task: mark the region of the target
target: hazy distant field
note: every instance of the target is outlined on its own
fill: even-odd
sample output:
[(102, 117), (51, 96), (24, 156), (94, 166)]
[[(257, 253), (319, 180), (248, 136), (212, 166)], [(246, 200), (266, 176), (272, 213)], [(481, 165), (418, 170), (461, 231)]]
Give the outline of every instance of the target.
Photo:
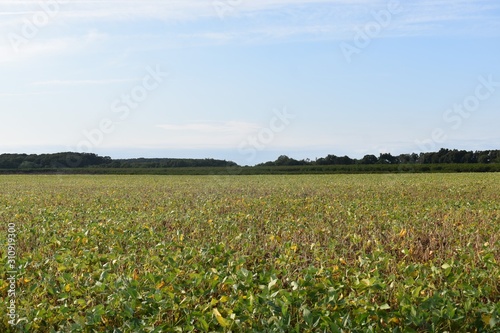
[[(104, 332), (119, 328), (116, 332), (189, 332), (193, 331), (274, 332), (434, 332), (499, 331), (500, 324), (500, 174), (472, 174), (232, 176), (0, 176), (0, 232), (2, 236), (0, 283), (1, 310), (0, 332)], [(15, 239), (12, 258), (15, 262), (15, 300), (10, 292), (7, 239)], [(13, 298), (19, 322), (16, 329), (9, 325), (8, 306)]]

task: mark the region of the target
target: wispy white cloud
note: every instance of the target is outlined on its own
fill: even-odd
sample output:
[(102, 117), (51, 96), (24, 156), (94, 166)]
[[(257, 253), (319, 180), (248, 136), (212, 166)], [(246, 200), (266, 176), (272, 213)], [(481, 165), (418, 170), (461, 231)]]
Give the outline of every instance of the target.
[(7, 16), (24, 15), (31, 15), (37, 13), (34, 11), (16, 11), (18, 12), (13, 11), (11, 12), (0, 12), (0, 16)]
[(156, 126), (166, 130), (172, 131), (195, 132), (204, 134), (223, 133), (223, 134), (232, 133), (243, 134), (255, 131), (262, 127), (257, 124), (247, 122), (230, 121), (226, 122), (200, 122), (184, 124), (161, 124)]
[(15, 48), (11, 44), (7, 43), (0, 44), (0, 63), (10, 62), (24, 60), (28, 58), (34, 58), (54, 54), (59, 54), (63, 52), (66, 52), (73, 47), (79, 46), (77, 42), (68, 38), (61, 38), (59, 39), (53, 39), (41, 41), (42, 40), (36, 40), (25, 46), (21, 52), (17, 52)]
[[(143, 21), (165, 24), (165, 29), (147, 31), (154, 46), (160, 39), (165, 47), (179, 47), (212, 44), (247, 44), (272, 42), (278, 40), (351, 40), (357, 29), (362, 28), (374, 20), (372, 13), (387, 9), (389, 0), (260, 0), (233, 2), (222, 0), (174, 0), (170, 1), (150, 0), (112, 0), (94, 1), (77, 0), (63, 2), (58, 6), (57, 13), (51, 16), (47, 26), (55, 26), (48, 40), (42, 41), (37, 37), (23, 49), (23, 57), (62, 53), (75, 48), (84, 49), (92, 45), (88, 37), (110, 42), (104, 34), (95, 31), (93, 36), (81, 36), (81, 29), (91, 23), (102, 31), (106, 31), (107, 27), (98, 24), (111, 22), (133, 24)], [(400, 1), (400, 11), (392, 17), (390, 25), (376, 38), (410, 36), (466, 35), (479, 36), (500, 36), (500, 3), (492, 0), (453, 0), (416, 1)], [(20, 1), (4, 1), (0, 3), (0, 28), (4, 32), (3, 40), (10, 33), (20, 34), (23, 24), (37, 13), (44, 13), (39, 1)], [(127, 30), (107, 31), (115, 43), (128, 43), (132, 40), (142, 41), (140, 33)], [(2, 44), (0, 39), (0, 63), (20, 58), (8, 50), (8, 43)], [(217, 9), (216, 3), (223, 3), (231, 9), (222, 19)], [(77, 45), (67, 45), (77, 39)]]
[(39, 92), (32, 92), (12, 93), (0, 93), (0, 98), (17, 97), (39, 96), (48, 95), (52, 95), (62, 93), (59, 91), (41, 91)]
[[(311, 1), (278, 0), (267, 2), (244, 2), (228, 14), (229, 29), (224, 26), (207, 26), (201, 30), (193, 29), (188, 33), (181, 33), (177, 36), (186, 43), (210, 44), (253, 43), (263, 43), (281, 40), (351, 40), (358, 30), (363, 30), (367, 25), (376, 21), (375, 14), (387, 10), (389, 1)], [(492, 1), (447, 0), (439, 1), (400, 1), (398, 12), (392, 15), (388, 26), (374, 38), (417, 36), (500, 36), (500, 4)]]
[[(99, 1), (89, 0), (74, 0), (70, 1), (61, 1), (57, 8), (61, 15), (67, 18), (78, 19), (95, 19), (116, 20), (150, 18), (155, 18), (175, 20), (191, 20), (206, 17), (218, 17), (219, 13), (217, 9), (219, 5), (230, 7), (236, 12), (242, 13), (266, 11), (291, 6), (306, 6), (322, 4), (343, 5), (371, 5), (385, 3), (385, 0), (267, 0), (237, 1), (197, 0), (103, 0)], [(40, 5), (44, 1), (1, 1), (0, 6), (0, 12), (6, 15), (31, 14), (45, 10)]]
[[(319, 31), (326, 30), (321, 26), (353, 27), (365, 24), (373, 11), (387, 8), (389, 0), (258, 0), (234, 2), (221, 0), (173, 0), (169, 1), (157, 0), (113, 0), (93, 1), (76, 0), (62, 2), (53, 21), (64, 24), (93, 21), (133, 21), (145, 19), (149, 20), (153, 19), (168, 22), (177, 22), (196, 21), (202, 19), (214, 19), (220, 21), (220, 13), (217, 9), (217, 3), (230, 9), (224, 18), (238, 20), (251, 20), (249, 28), (255, 30), (256, 26), (266, 28), (276, 22), (282, 26), (288, 26), (292, 29), (297, 26)], [(445, 0), (427, 1), (400, 1), (401, 11), (395, 23), (395, 27), (401, 27), (402, 31), (409, 25), (436, 23), (444, 23), (452, 21), (482, 21), (484, 27), (489, 22), (498, 22), (500, 3), (492, 0)], [(3, 1), (0, 5), (0, 15), (16, 16), (18, 24), (38, 11), (43, 11), (38, 1)], [(332, 29), (327, 29), (334, 37), (338, 37)], [(274, 35), (287, 37), (289, 32)], [(215, 37), (207, 32), (207, 38)]]
[(224, 122), (197, 122), (182, 124), (162, 124), (155, 126), (166, 131), (159, 138), (151, 139), (146, 139), (140, 143), (140, 147), (155, 148), (171, 148), (194, 149), (212, 148), (229, 149), (235, 149), (247, 136), (255, 134), (263, 127), (255, 123), (236, 121), (228, 121)]
[(108, 37), (107, 35), (93, 30), (83, 35), (74, 37), (35, 38), (31, 40), (27, 39), (13, 46), (12, 40), (4, 40), (4, 42), (0, 44), (0, 64), (10, 62), (31, 59), (39, 59), (46, 56), (65, 54), (69, 54), (80, 51), (90, 46), (95, 46), (99, 43), (105, 41)]
[(30, 85), (39, 86), (44, 86), (63, 85), (63, 86), (67, 85), (71, 86), (78, 85), (106, 85), (118, 83), (122, 83), (140, 81), (140, 78), (129, 78), (127, 79), (108, 79), (86, 80), (56, 80), (42, 81), (34, 82)]

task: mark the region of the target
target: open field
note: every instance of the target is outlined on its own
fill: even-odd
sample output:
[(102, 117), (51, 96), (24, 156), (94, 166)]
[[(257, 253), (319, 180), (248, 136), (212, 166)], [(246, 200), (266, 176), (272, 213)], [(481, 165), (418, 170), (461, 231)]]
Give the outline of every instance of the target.
[[(260, 332), (475, 332), (500, 331), (500, 173), (471, 174), (446, 174), (233, 176), (0, 176), (0, 233), (2, 237), (0, 279), (0, 332), (113, 332), (177, 332), (207, 331)], [(9, 325), (7, 315), (10, 292), (7, 239), (14, 239), (15, 309), (19, 322), (15, 328)]]
[(0, 175), (19, 174), (80, 175), (87, 175), (91, 174), (100, 175), (232, 175), (305, 174), (361, 174), (404, 173), (469, 173), (500, 172), (500, 163), (481, 164), (481, 163), (469, 164), (378, 164), (328, 165), (309, 165), (287, 166), (247, 166), (243, 167), (239, 166), (227, 167), (171, 167), (165, 168), (161, 167), (155, 168), (117, 168), (97, 167), (75, 168), (58, 168), (53, 169), (49, 168), (33, 169), (0, 169)]

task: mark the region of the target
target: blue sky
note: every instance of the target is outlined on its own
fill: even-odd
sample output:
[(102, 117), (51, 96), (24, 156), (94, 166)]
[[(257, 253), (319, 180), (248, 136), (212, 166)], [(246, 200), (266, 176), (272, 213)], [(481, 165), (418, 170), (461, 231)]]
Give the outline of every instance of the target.
[(500, 3), (496, 1), (466, 1), (324, 0), (312, 1), (290, 0), (179, 0), (27, 1), (0, 1), (0, 152), (42, 153), (64, 151), (86, 151), (117, 158), (134, 157), (214, 157), (251, 165), (276, 158), (282, 153), (298, 159), (322, 157), (329, 154), (359, 157), (368, 154), (432, 151), (442, 147), (475, 150), (500, 149)]

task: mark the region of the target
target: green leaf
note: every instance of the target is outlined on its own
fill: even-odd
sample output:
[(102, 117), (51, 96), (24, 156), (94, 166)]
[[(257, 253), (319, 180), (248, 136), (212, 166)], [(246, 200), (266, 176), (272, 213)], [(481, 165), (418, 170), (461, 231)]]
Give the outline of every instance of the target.
[(271, 279), (271, 280), (268, 285), (268, 289), (270, 289), (277, 283), (278, 279)]
[(379, 309), (384, 310), (389, 310), (390, 308), (390, 306), (386, 303), (379, 307)]
[(202, 318), (198, 318), (197, 320), (201, 325), (201, 326), (204, 331), (208, 331), (209, 330), (209, 326), (207, 322)]

